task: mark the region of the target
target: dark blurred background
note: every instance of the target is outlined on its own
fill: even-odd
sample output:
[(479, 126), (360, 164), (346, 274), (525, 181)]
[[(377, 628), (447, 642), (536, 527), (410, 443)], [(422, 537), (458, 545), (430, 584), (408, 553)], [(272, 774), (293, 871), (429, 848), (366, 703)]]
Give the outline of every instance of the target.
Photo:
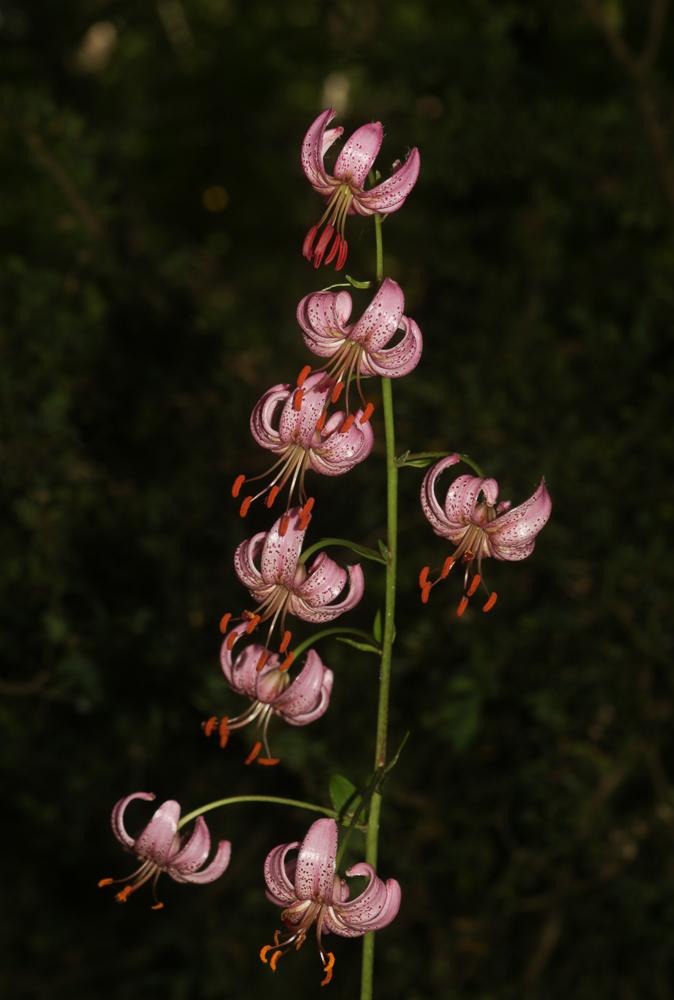
[[(307, 358), (293, 315), (298, 298), (335, 280), (329, 268), (317, 275), (299, 254), (303, 236), (321, 210), (298, 165), (300, 139), (319, 110), (333, 105), (347, 131), (376, 118), (387, 127), (380, 170), (418, 144), (423, 173), (407, 204), (384, 227), (387, 272), (401, 282), (426, 341), (418, 372), (395, 385), (400, 449), (462, 450), (474, 456), (517, 504), (547, 475), (555, 510), (531, 560), (488, 566), (488, 582), (501, 595), (493, 614), (455, 617), (458, 581), (450, 580), (422, 611), (415, 580), (421, 564), (437, 559), (438, 542), (418, 510), (419, 470), (402, 472), (401, 576), (391, 741), (413, 734), (386, 788), (380, 872), (404, 885), (402, 914), (377, 940), (378, 997), (472, 1000), (671, 998), (674, 919), (674, 801), (671, 556), (665, 540), (673, 518), (670, 390), (674, 252), (673, 21), (665, 0), (590, 0), (555, 5), (541, 0), (331, 0), (1, 1), (0, 5), (2, 214), (2, 585), (2, 760), (5, 836), (2, 995), (10, 999), (95, 997), (111, 1000), (314, 996), (322, 973), (312, 944), (282, 962), (275, 976), (256, 957), (277, 925), (278, 911), (263, 897), (261, 865), (270, 846), (302, 836), (312, 817), (279, 807), (239, 806), (210, 815), (211, 830), (234, 841), (232, 866), (220, 881), (203, 889), (160, 883), (164, 912), (151, 913), (149, 891), (119, 907), (95, 881), (132, 870), (108, 829), (114, 800), (137, 788), (180, 799), (186, 809), (224, 795), (251, 792), (304, 796), (327, 804), (330, 773), (367, 781), (372, 753), (377, 671), (375, 658), (326, 642), (320, 650), (336, 673), (334, 703), (326, 718), (306, 730), (273, 729), (279, 769), (243, 768), (250, 735), (234, 736), (225, 753), (201, 736), (202, 718), (242, 706), (225, 688), (218, 666), (219, 615), (246, 602), (230, 563), (235, 544), (270, 521), (263, 507), (242, 523), (228, 491), (234, 475), (268, 465), (247, 432), (250, 409), (269, 384), (293, 377)], [(376, 453), (346, 478), (314, 483), (318, 504), (311, 537), (337, 533), (374, 545), (383, 532), (383, 433), (378, 411)], [(333, 998), (358, 996), (360, 943), (337, 941)], [(368, 278), (373, 270), (373, 226), (358, 218), (349, 226), (351, 275)], [(381, 597), (381, 573), (369, 563), (367, 599), (347, 623), (369, 626)], [(137, 805), (131, 826), (150, 815)], [(364, 854), (357, 835), (350, 858)]]

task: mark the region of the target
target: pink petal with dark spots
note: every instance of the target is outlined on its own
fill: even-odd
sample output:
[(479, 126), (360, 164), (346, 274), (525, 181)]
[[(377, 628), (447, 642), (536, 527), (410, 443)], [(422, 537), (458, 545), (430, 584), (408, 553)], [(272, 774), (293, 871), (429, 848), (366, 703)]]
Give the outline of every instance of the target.
[(379, 152), (383, 138), (383, 128), (380, 122), (372, 122), (358, 128), (345, 143), (336, 161), (333, 173), (336, 178), (349, 184), (353, 187), (362, 188), (370, 170)]
[(338, 350), (347, 335), (346, 328), (352, 307), (352, 299), (348, 292), (342, 291), (338, 293), (328, 292), (320, 292), (305, 296), (298, 305), (296, 313), (297, 320), (303, 332), (306, 345), (314, 353), (322, 357), (330, 357)]
[(169, 872), (175, 881), (200, 885), (210, 883), (222, 875), (229, 865), (231, 854), (231, 841), (220, 840), (215, 855), (207, 867), (199, 871), (190, 872), (183, 869)]
[(138, 856), (152, 861), (161, 868), (165, 868), (175, 850), (177, 827), (180, 818), (181, 808), (178, 802), (173, 800), (166, 800), (155, 812), (151, 820), (136, 840), (134, 850)]
[(522, 504), (503, 513), (487, 526), (486, 530), (488, 535), (490, 547), (495, 558), (503, 560), (516, 561), (526, 558), (533, 550), (536, 537), (548, 521), (551, 511), (551, 500), (544, 479), (541, 479), (539, 486), (531, 497)]
[(324, 196), (328, 196), (337, 184), (326, 172), (323, 163), (325, 154), (335, 140), (341, 136), (343, 132), (342, 127), (327, 130), (327, 126), (334, 117), (336, 112), (332, 109), (325, 109), (314, 121), (309, 128), (303, 140), (301, 151), (301, 162), (304, 173), (314, 189)]
[(444, 509), (439, 502), (436, 495), (436, 482), (440, 475), (448, 468), (460, 462), (460, 456), (456, 453), (443, 458), (432, 466), (426, 473), (422, 483), (420, 499), (423, 512), (430, 523), (435, 533), (444, 537), (448, 537), (447, 532), (448, 528), (446, 515)]
[(114, 835), (123, 846), (129, 849), (133, 849), (136, 841), (127, 831), (124, 820), (126, 809), (131, 802), (138, 799), (145, 801), (154, 801), (156, 797), (153, 793), (141, 792), (137, 792), (126, 796), (119, 800), (115, 805), (112, 811), (111, 822)]
[[(287, 513), (277, 520), (265, 536), (261, 557), (261, 572), (264, 582), (268, 584), (281, 584), (289, 588), (293, 587), (299, 558), (303, 544), (306, 528), (299, 528), (300, 516), (300, 508), (292, 508)], [(284, 535), (280, 534), (281, 521), (287, 516), (287, 528)]]
[(279, 906), (285, 906), (296, 900), (295, 887), (287, 875), (286, 858), (288, 853), (299, 846), (299, 842), (293, 842), (280, 845), (271, 850), (266, 857), (264, 865), (264, 876), (267, 887), (266, 895), (269, 900)]
[(420, 167), (420, 156), (416, 146), (411, 151), (403, 164), (387, 179), (364, 193), (359, 193), (354, 197), (353, 207), (356, 212), (363, 215), (369, 215), (375, 213), (388, 214), (401, 208), (404, 202), (416, 183)]
[(324, 665), (319, 655), (313, 649), (308, 652), (304, 667), (294, 678), (288, 688), (276, 697), (273, 702), (274, 710), (284, 718), (289, 724), (299, 726), (308, 724), (323, 715), (328, 706), (333, 682), (333, 672)]
[(295, 875), (295, 894), (298, 900), (310, 899), (330, 903), (332, 897), (338, 834), (336, 821), (329, 818), (322, 818), (312, 824), (301, 844), (297, 860)]
[(381, 348), (377, 350), (369, 349), (362, 355), (359, 367), (362, 375), (376, 375), (392, 378), (397, 378), (409, 374), (416, 366), (420, 359), (423, 347), (423, 342), (421, 332), (415, 321), (404, 316), (400, 319), (399, 327), (405, 333), (401, 341), (391, 348), (387, 349)]
[(396, 282), (389, 278), (385, 278), (369, 305), (361, 317), (351, 330), (349, 334), (349, 339), (362, 344), (368, 351), (375, 350), (387, 344), (395, 334), (399, 326), (404, 307), (404, 296), (401, 288)]

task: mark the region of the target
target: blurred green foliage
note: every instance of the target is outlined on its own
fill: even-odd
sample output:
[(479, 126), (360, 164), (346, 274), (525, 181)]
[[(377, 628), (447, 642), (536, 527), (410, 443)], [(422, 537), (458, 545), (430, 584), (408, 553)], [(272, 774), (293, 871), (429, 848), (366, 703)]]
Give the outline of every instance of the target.
[[(118, 908), (95, 880), (131, 869), (108, 830), (109, 808), (122, 793), (143, 788), (193, 807), (212, 798), (251, 791), (329, 799), (329, 776), (338, 771), (361, 788), (369, 775), (376, 696), (376, 659), (330, 642), (322, 651), (337, 675), (331, 713), (307, 731), (273, 731), (284, 764), (272, 773), (242, 768), (246, 740), (233, 740), (224, 754), (200, 735), (200, 719), (234, 705), (219, 676), (217, 621), (244, 598), (231, 569), (231, 551), (245, 533), (266, 526), (265, 512), (253, 511), (244, 527), (228, 495), (233, 475), (265, 468), (246, 430), (249, 411), (266, 386), (293, 377), (305, 360), (293, 314), (298, 298), (332, 279), (311, 270), (298, 251), (321, 206), (298, 169), (298, 143), (317, 112), (333, 103), (347, 129), (375, 117), (386, 123), (383, 168), (416, 144), (422, 151), (421, 181), (403, 209), (384, 228), (387, 272), (401, 281), (426, 340), (418, 373), (395, 386), (400, 449), (459, 449), (476, 457), (515, 503), (527, 497), (544, 471), (556, 506), (532, 560), (487, 567), (500, 601), (492, 615), (455, 618), (455, 580), (436, 590), (427, 609), (419, 607), (415, 575), (439, 548), (416, 503), (422, 471), (402, 470), (401, 583), (391, 744), (413, 734), (386, 786), (380, 871), (404, 885), (400, 919), (378, 937), (378, 996), (462, 1000), (671, 998), (674, 921), (673, 781), (671, 340), (674, 260), (671, 123), (674, 25), (657, 21), (660, 3), (611, 2), (376, 0), (70, 0), (7, 0), (0, 9), (2, 214), (1, 314), (3, 679), (1, 683), (6, 835), (3, 995), (13, 1000), (100, 996), (112, 1000), (305, 996), (318, 989), (320, 967), (310, 945), (271, 974), (256, 959), (278, 920), (262, 893), (261, 863), (271, 845), (303, 836), (308, 816), (254, 805), (212, 814), (211, 828), (235, 844), (231, 869), (205, 890), (162, 884), (166, 910), (155, 915), (141, 896)], [(383, 448), (376, 416), (377, 450), (367, 465), (343, 480), (316, 484), (317, 512), (311, 529), (375, 544), (383, 532)], [(374, 241), (367, 221), (352, 220), (348, 271), (361, 279), (372, 275)], [(359, 946), (338, 941), (333, 997), (358, 995)], [(382, 595), (379, 567), (367, 565), (368, 599), (348, 623), (368, 628)], [(635, 52), (655, 48), (636, 75), (611, 47), (617, 38)]]

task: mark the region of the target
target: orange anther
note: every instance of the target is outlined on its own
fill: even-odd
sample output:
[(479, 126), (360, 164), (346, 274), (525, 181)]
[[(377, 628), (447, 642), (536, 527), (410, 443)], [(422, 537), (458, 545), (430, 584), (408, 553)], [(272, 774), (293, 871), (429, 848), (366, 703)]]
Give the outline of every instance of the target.
[(289, 523), (289, 516), (286, 512), (282, 517), (280, 521), (279, 532), (280, 537), (284, 537), (287, 531)]
[(475, 574), (470, 584), (469, 588), (467, 592), (467, 597), (472, 597), (475, 592), (480, 584), (481, 578), (479, 574)]
[(300, 388), (295, 390), (293, 397), (293, 409), (296, 411), (300, 411), (304, 395), (304, 390)]
[(214, 732), (218, 725), (219, 721), (217, 716), (211, 716), (209, 719), (202, 723), (202, 729), (206, 737), (210, 737)]
[(231, 618), (231, 613), (227, 613), (222, 616), (219, 624), (219, 628), (220, 632), (224, 635), (226, 633), (229, 622)]
[(280, 672), (284, 672), (288, 670), (295, 658), (295, 654), (291, 652), (282, 663), (279, 668)]
[(267, 508), (270, 509), (273, 505), (280, 491), (280, 487), (278, 485), (274, 485), (271, 489), (265, 501)]
[(323, 429), (325, 425), (327, 418), (327, 410), (324, 410), (318, 420), (315, 426), (316, 432), (320, 433)]
[(274, 944), (275, 947), (279, 947), (280, 938), (281, 934), (279, 930), (277, 928), (274, 932), (273, 938)]
[(260, 672), (263, 668), (270, 656), (270, 652), (265, 649), (261, 654), (259, 658), (258, 662), (256, 666), (256, 671)]
[(354, 422), (355, 417), (351, 413), (345, 420), (340, 429), (339, 433), (344, 433), (348, 432), (351, 428)]
[(258, 741), (254, 745), (251, 751), (246, 759), (244, 763), (248, 765), (252, 764), (259, 754), (262, 748), (262, 743)]
[(164, 906), (163, 902), (158, 902), (151, 907), (152, 911), (157, 911), (161, 910), (165, 907)]
[(232, 493), (232, 497), (237, 498), (242, 487), (245, 482), (246, 477), (242, 474), (238, 475), (233, 484), (231, 492)]
[(310, 497), (307, 501), (302, 509), (302, 515), (305, 516), (309, 514), (312, 510), (315, 504), (315, 497)]
[(423, 567), (419, 574), (418, 582), (421, 589), (427, 584), (428, 580), (428, 575), (430, 571), (430, 567), (428, 565)]
[(279, 647), (279, 653), (285, 653), (287, 649), (292, 637), (292, 633), (287, 629), (284, 633), (283, 639)]
[(254, 498), (253, 496), (248, 496), (244, 498), (241, 504), (239, 513), (242, 518), (246, 516), (252, 502)]
[(304, 383), (306, 379), (310, 374), (312, 370), (311, 365), (305, 365), (301, 370), (297, 377), (296, 383), (298, 387), (301, 387)]
[(325, 976), (321, 982), (321, 986), (327, 985), (331, 981), (333, 974), (333, 969), (335, 962), (334, 954), (331, 952), (327, 952), (327, 959), (324, 965), (324, 970)]
[(259, 624), (261, 620), (261, 616), (257, 614), (251, 614), (250, 618), (245, 630), (248, 635), (252, 634), (255, 630)]
[(431, 583), (426, 583), (422, 589), (421, 596), (421, 600), (423, 604), (427, 604), (429, 599), (432, 587)]
[(446, 558), (441, 571), (440, 575), (440, 579), (445, 579), (448, 575), (452, 568), (455, 562), (454, 558), (450, 556)]
[(374, 410), (374, 406), (372, 403), (368, 403), (360, 418), (360, 424), (364, 424), (368, 422), (371, 417)]
[(283, 953), (281, 950), (276, 950), (269, 961), (270, 968), (275, 972), (277, 964), (279, 960)]
[(490, 611), (496, 603), (498, 596), (496, 592), (492, 592), (482, 609), (485, 613)]
[(464, 614), (469, 602), (467, 597), (463, 596), (459, 604), (457, 611), (457, 616), (460, 617)]
[(115, 900), (120, 903), (125, 903), (128, 897), (134, 890), (134, 886), (127, 886), (115, 895)]
[(233, 630), (228, 637), (226, 641), (226, 645), (227, 649), (231, 651), (235, 643), (239, 637), (239, 632)]
[(99, 880), (97, 884), (98, 888), (103, 887), (114, 883), (114, 879), (110, 878), (104, 878), (100, 880)]
[(222, 718), (218, 727), (219, 741), (220, 748), (223, 749), (226, 747), (229, 737), (229, 730), (228, 726), (229, 720), (226, 716)]
[(268, 953), (274, 949), (274, 945), (265, 945), (260, 949), (259, 956), (261, 961), (266, 965), (268, 960), (267, 957)]
[(331, 402), (336, 403), (340, 397), (342, 392), (344, 388), (344, 383), (340, 380), (334, 387), (331, 396)]
[(280, 762), (280, 758), (274, 758), (258, 757), (256, 762), (260, 765), (269, 766), (275, 766)]

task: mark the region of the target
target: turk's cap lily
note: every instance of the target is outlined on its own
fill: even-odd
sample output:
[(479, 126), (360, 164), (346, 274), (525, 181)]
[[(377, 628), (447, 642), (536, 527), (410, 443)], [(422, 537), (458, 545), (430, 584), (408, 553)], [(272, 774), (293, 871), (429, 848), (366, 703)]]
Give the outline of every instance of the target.
[(326, 366), (327, 373), (338, 383), (375, 375), (396, 378), (409, 374), (419, 362), (423, 346), (422, 334), (416, 322), (403, 314), (405, 301), (403, 291), (393, 279), (385, 278), (362, 316), (353, 324), (349, 324), (352, 308), (352, 298), (348, 292), (320, 292), (307, 295), (298, 304), (296, 315), (307, 347), (316, 355), (332, 359)]
[[(347, 216), (355, 214), (366, 216), (376, 213), (387, 215), (400, 209), (417, 181), (420, 165), (420, 156), (416, 147), (410, 151), (404, 163), (396, 162), (392, 176), (366, 191), (364, 186), (378, 154), (383, 140), (383, 125), (379, 122), (372, 122), (359, 127), (343, 145), (331, 173), (326, 169), (324, 161), (326, 153), (343, 132), (343, 128), (328, 128), (336, 112), (329, 108), (322, 112), (309, 127), (302, 144), (301, 162), (304, 173), (313, 188), (327, 200), (326, 210), (318, 224), (311, 228), (304, 241), (303, 255), (318, 268), (323, 260), (328, 264), (336, 258), (335, 266), (338, 271), (344, 265), (349, 248), (343, 234)], [(320, 228), (324, 227), (320, 237), (316, 240)]]
[[(324, 984), (331, 978), (334, 956), (323, 949), (322, 936), (328, 933), (350, 938), (381, 929), (391, 923), (399, 911), (401, 896), (400, 884), (394, 879), (381, 880), (372, 866), (362, 861), (345, 871), (347, 876), (365, 876), (369, 883), (358, 896), (351, 900), (348, 885), (336, 872), (336, 857), (338, 838), (337, 823), (332, 819), (318, 819), (311, 825), (302, 843), (294, 842), (277, 846), (267, 856), (264, 869), (268, 900), (283, 909), (281, 919), (288, 932), (284, 934), (276, 933), (273, 945), (265, 945), (259, 956), (274, 969), (281, 956), (291, 947), (300, 948), (311, 926), (315, 921), (318, 946), (325, 973)], [(296, 859), (289, 860), (288, 855), (299, 847)]]
[[(482, 560), (489, 557), (503, 561), (519, 561), (528, 557), (534, 549), (536, 538), (549, 519), (552, 503), (544, 478), (530, 497), (516, 508), (508, 501), (498, 501), (499, 485), (495, 479), (470, 475), (459, 475), (450, 485), (442, 505), (436, 494), (437, 478), (448, 468), (460, 461), (459, 455), (453, 454), (444, 458), (431, 467), (425, 475), (421, 489), (421, 506), (435, 533), (447, 539), (457, 546), (453, 554), (446, 559), (439, 578), (433, 583), (428, 582), (428, 566), (423, 569), (420, 578), (422, 600), (426, 601), (433, 585), (446, 577), (455, 563), (462, 561), (466, 566), (464, 585), (464, 595), (459, 606), (459, 614), (463, 613), (470, 598), (480, 584)], [(496, 595), (491, 593), (483, 610), (489, 610), (495, 603)], [(475, 565), (478, 571), (471, 574), (470, 569)]]
[[(357, 605), (364, 593), (364, 576), (360, 564), (351, 565), (344, 569), (322, 551), (306, 566), (299, 561), (308, 523), (300, 508), (293, 508), (274, 523), (270, 531), (258, 533), (240, 544), (235, 551), (234, 564), (238, 577), (259, 603), (257, 611), (250, 614), (249, 621), (261, 622), (271, 618), (273, 622), (289, 613), (303, 620), (316, 623), (329, 622)], [(348, 585), (348, 589), (345, 596), (338, 600)]]
[[(159, 875), (164, 872), (179, 883), (206, 884), (220, 877), (229, 865), (231, 853), (231, 842), (220, 839), (211, 862), (206, 864), (211, 848), (211, 839), (207, 824), (201, 816), (196, 819), (191, 834), (184, 840), (178, 830), (181, 808), (176, 800), (167, 800), (155, 810), (149, 822), (135, 838), (126, 828), (126, 813), (130, 804), (136, 800), (155, 801), (155, 794), (146, 792), (135, 792), (120, 799), (113, 808), (111, 822), (113, 833), (122, 846), (135, 854), (141, 863), (140, 867), (128, 877), (120, 880), (104, 879), (99, 882), (99, 886), (124, 882), (128, 884), (115, 895), (118, 902), (125, 902), (129, 895), (147, 882), (152, 880), (154, 889)], [(157, 902), (152, 909), (161, 909), (163, 904)]]

